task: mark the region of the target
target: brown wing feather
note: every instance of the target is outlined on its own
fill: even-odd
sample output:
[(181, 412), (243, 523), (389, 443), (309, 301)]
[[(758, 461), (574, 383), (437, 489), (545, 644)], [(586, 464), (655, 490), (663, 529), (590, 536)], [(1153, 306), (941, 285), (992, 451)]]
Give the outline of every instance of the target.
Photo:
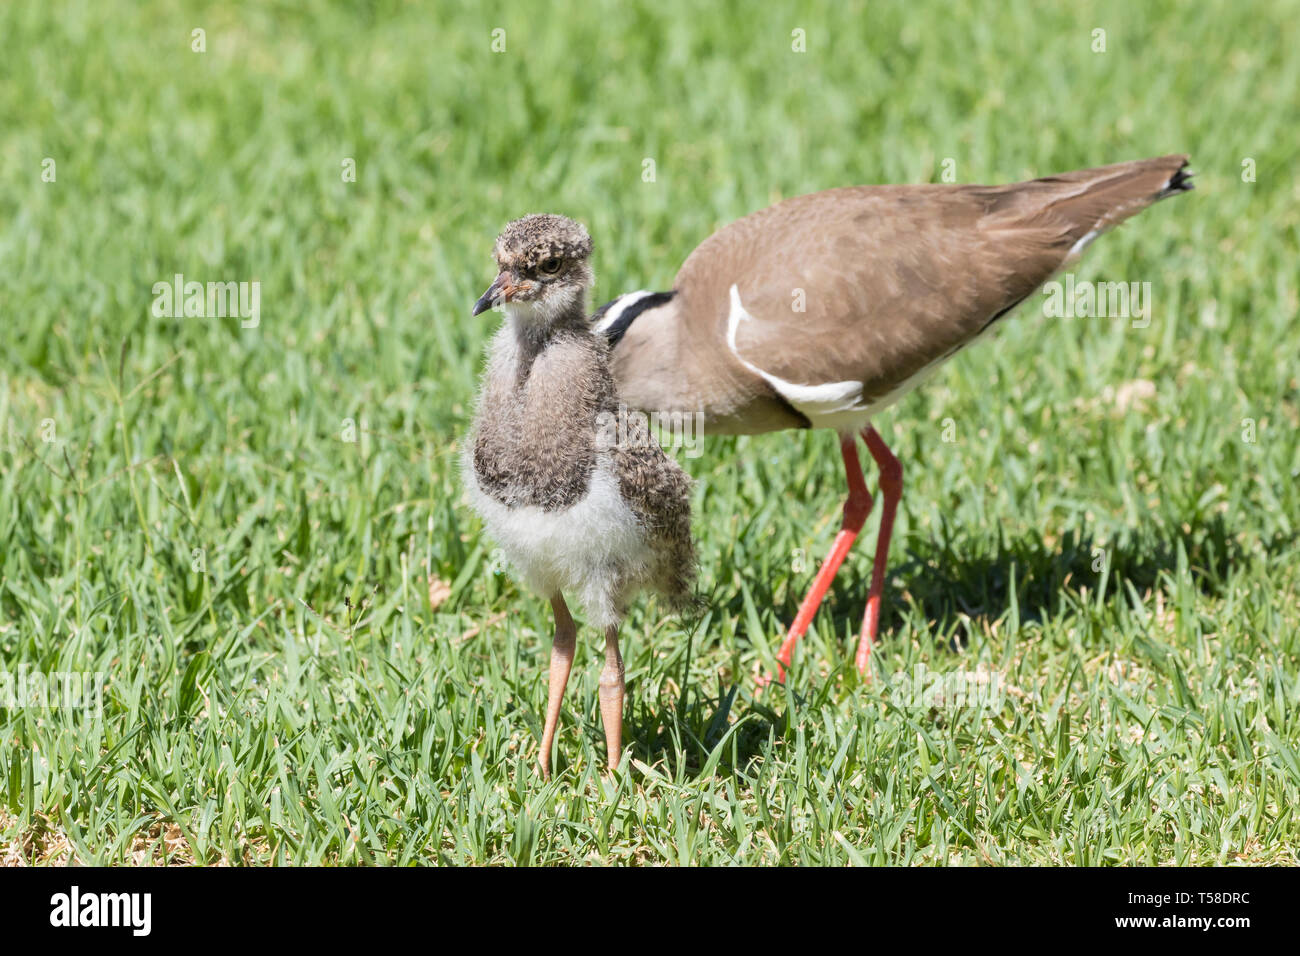
[[(874, 186), (836, 189), (791, 199), (743, 218), (712, 235), (684, 262), (675, 283), (694, 340), (717, 341), (719, 324), (725, 328), (730, 310), (730, 287), (734, 282), (751, 320), (738, 326), (737, 347), (743, 359), (771, 374), (800, 385), (861, 380), (867, 398), (882, 395), (978, 336), (993, 317), (1019, 303), (1060, 268), (1076, 243), (1091, 231), (1107, 229), (1162, 197), (1187, 160), (1184, 156), (1169, 156), (1080, 171), (1007, 186)], [(805, 311), (796, 310), (801, 289)]]
[(657, 564), (652, 570), (650, 584), (675, 606), (683, 607), (690, 601), (696, 576), (696, 558), (690, 527), (690, 480), (680, 466), (663, 451), (643, 418), (633, 415), (625, 419), (626, 434), (612, 450), (618, 475), (621, 495), (653, 540)]

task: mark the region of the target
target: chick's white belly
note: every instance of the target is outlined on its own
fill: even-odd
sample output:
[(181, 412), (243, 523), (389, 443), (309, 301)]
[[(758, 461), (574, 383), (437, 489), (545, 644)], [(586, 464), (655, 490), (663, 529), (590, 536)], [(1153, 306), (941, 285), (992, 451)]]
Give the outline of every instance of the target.
[(609, 460), (602, 455), (593, 471), (588, 492), (568, 508), (547, 511), (535, 506), (506, 506), (483, 491), (470, 468), (467, 481), (473, 506), (482, 518), (489, 534), (530, 587), (547, 598), (559, 592), (577, 600), (591, 625), (604, 627), (617, 623), (623, 595), (644, 575), (651, 554), (643, 528), (620, 494), (618, 479)]

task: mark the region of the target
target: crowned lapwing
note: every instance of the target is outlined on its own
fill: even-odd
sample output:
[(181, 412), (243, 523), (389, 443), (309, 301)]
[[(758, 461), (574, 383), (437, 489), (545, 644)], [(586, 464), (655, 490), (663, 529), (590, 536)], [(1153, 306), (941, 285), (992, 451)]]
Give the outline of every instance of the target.
[(508, 224), (495, 243), (494, 255), (500, 272), (473, 309), (474, 316), (501, 304), (507, 318), (493, 339), (472, 432), (463, 460), (464, 479), (474, 507), (505, 556), (532, 588), (551, 601), (555, 617), (548, 700), (541, 750), (542, 773), (549, 778), (551, 747), (574, 654), (576, 629), (563, 594), (575, 595), (588, 623), (605, 630), (606, 661), (598, 687), (611, 770), (620, 763), (624, 674), (617, 629), (631, 599), (642, 589), (656, 590), (676, 606), (687, 602), (693, 589), (695, 558), (690, 533), (689, 480), (661, 449), (641, 417), (623, 415), (609, 368), (607, 344), (588, 326), (586, 300), (593, 277), (589, 261), (592, 245), (585, 227), (563, 216), (534, 214)]
[(1162, 198), (1192, 189), (1186, 156), (1170, 155), (1000, 186), (868, 186), (834, 189), (791, 199), (749, 215), (710, 236), (685, 260), (670, 292), (636, 292), (617, 297), (593, 315), (594, 327), (611, 342), (613, 374), (629, 407), (667, 412), (701, 412), (706, 433), (749, 434), (792, 428), (826, 427), (837, 430), (849, 488), (841, 528), (777, 654), (780, 677), (872, 507), (854, 440), (860, 433), (879, 468), (883, 510), (856, 664), (865, 673), (878, 630), (889, 540), (902, 489), (902, 467), (871, 424), (871, 416), (895, 402), (963, 348), (977, 339), (1105, 231)]

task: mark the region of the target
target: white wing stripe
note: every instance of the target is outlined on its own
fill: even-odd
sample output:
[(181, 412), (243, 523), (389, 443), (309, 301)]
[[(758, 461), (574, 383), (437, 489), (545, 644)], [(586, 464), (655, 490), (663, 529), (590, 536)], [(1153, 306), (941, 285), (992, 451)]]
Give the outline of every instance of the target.
[(792, 383), (765, 371), (744, 359), (738, 351), (736, 339), (740, 322), (753, 320), (743, 307), (737, 287), (734, 283), (730, 289), (731, 307), (728, 322), (727, 342), (729, 348), (738, 361), (748, 369), (761, 377), (815, 426), (838, 427), (838, 418), (859, 418), (868, 409), (862, 404), (863, 386), (861, 381), (833, 382), (815, 385)]
[(607, 310), (595, 328), (596, 333), (605, 334), (619, 319), (627, 309), (640, 300), (655, 293), (648, 290), (640, 290), (624, 294), (618, 297), (614, 304)]

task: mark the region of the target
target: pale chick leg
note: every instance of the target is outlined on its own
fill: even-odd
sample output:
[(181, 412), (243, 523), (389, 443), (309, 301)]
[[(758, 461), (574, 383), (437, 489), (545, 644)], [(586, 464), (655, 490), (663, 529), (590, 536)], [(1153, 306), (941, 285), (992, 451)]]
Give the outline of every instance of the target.
[(622, 725), (625, 690), (624, 667), (618, 644), (617, 625), (608, 628), (606, 632), (606, 662), (599, 681), (600, 708), (607, 741), (608, 767), (612, 771), (618, 767), (621, 757)]
[(550, 662), (548, 700), (541, 752), (543, 778), (550, 780), (550, 759), (552, 746), (563, 700), (564, 693), (573, 663), (576, 643), (576, 626), (560, 593), (551, 598), (556, 623)]

